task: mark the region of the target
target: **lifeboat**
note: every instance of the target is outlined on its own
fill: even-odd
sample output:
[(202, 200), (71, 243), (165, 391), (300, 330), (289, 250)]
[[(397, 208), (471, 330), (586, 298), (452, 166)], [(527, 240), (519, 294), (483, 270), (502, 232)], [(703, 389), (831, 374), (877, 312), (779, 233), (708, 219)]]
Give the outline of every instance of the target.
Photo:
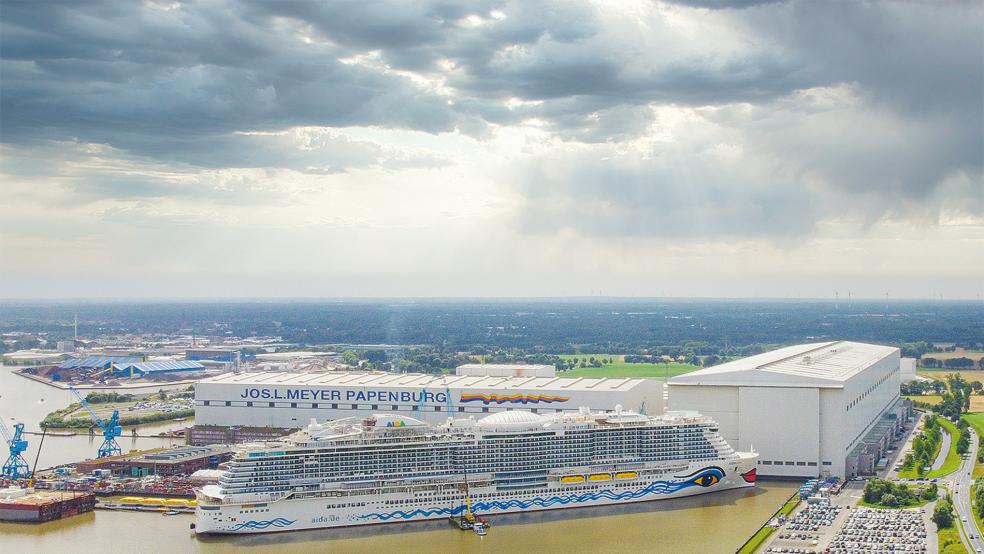
[(589, 475), (588, 480), (591, 481), (607, 481), (612, 479), (611, 473), (598, 473)]
[(584, 475), (567, 475), (561, 477), (561, 483), (581, 483), (585, 481)]
[(618, 472), (614, 475), (616, 479), (634, 479), (638, 477), (638, 473), (634, 471), (626, 471), (622, 472)]

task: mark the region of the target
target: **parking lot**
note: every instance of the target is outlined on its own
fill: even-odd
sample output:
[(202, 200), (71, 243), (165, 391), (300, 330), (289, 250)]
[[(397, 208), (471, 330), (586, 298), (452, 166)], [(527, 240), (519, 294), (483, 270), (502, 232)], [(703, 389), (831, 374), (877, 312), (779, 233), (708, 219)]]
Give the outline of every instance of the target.
[(896, 510), (884, 510), (861, 507), (854, 510), (839, 531), (833, 538), (825, 552), (832, 554), (846, 554), (865, 553), (876, 554), (903, 553), (923, 554), (927, 552), (927, 529), (924, 509)]
[[(864, 481), (847, 482), (841, 493), (827, 497), (828, 502), (810, 504), (802, 503), (776, 531), (762, 552), (769, 554), (863, 554), (883, 552), (936, 554), (937, 548), (935, 534), (935, 526), (930, 520), (933, 504), (910, 510), (881, 510), (855, 506), (862, 497)], [(891, 546), (892, 550), (879, 550)], [(927, 539), (932, 533), (932, 540)]]

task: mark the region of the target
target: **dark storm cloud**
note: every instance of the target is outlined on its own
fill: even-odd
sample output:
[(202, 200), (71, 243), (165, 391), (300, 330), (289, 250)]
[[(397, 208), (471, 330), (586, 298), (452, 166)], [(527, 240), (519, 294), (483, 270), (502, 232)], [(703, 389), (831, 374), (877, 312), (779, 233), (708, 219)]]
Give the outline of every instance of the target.
[[(543, 232), (565, 224), (589, 235), (713, 236), (809, 235), (819, 220), (842, 212), (874, 221), (885, 215), (939, 209), (941, 194), (965, 194), (972, 213), (979, 213), (984, 161), (984, 9), (978, 1), (945, 3), (685, 0), (647, 5), (653, 12), (641, 16), (584, 3), (433, 0), (417, 2), (208, 1), (179, 4), (104, 0), (96, 2), (3, 2), (0, 23), (0, 141), (33, 149), (63, 141), (108, 144), (120, 158), (146, 160), (179, 168), (289, 168), (320, 175), (357, 167), (439, 166), (445, 161), (426, 156), (414, 161), (376, 145), (355, 146), (336, 139), (309, 150), (278, 137), (240, 133), (311, 127), (370, 126), (438, 133), (456, 130), (484, 139), (496, 128), (535, 119), (551, 137), (601, 147), (646, 136), (658, 122), (651, 106), (691, 107), (717, 126), (721, 143), (736, 142), (747, 158), (763, 163), (757, 172), (745, 172), (739, 161), (702, 155), (710, 146), (644, 152), (641, 159), (619, 157), (591, 162), (548, 153), (534, 158), (515, 179), (530, 209), (520, 215), (525, 229)], [(103, 181), (89, 173), (77, 190), (93, 197), (128, 194), (114, 176)], [(136, 185), (130, 196), (182, 194), (155, 180)], [(805, 98), (806, 91), (849, 90), (831, 104)], [(682, 31), (665, 12), (691, 20), (700, 31)], [(583, 207), (596, 203), (610, 211), (583, 218)], [(829, 194), (849, 200), (842, 208), (820, 200)], [(953, 178), (969, 184), (945, 190)]]
[(333, 126), (370, 125), (438, 132), (454, 129), (454, 117), (444, 100), (405, 79), (337, 61), (337, 57), (348, 53), (330, 45), (304, 45), (291, 28), (279, 28), (269, 20), (255, 21), (240, 17), (235, 4), (203, 3), (173, 11), (153, 10), (140, 3), (121, 2), (46, 4), (4, 2), (2, 24), (3, 75), (0, 90), (4, 142), (71, 139), (107, 144), (119, 149), (163, 159), (196, 149), (199, 162), (214, 140), (231, 141), (233, 131), (278, 130), (299, 125)]

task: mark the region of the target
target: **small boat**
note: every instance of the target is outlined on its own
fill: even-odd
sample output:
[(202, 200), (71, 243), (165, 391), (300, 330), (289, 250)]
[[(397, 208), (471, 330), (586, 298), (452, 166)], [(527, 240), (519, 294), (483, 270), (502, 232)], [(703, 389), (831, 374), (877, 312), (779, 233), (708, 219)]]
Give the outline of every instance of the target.
[(181, 513), (177, 510), (172, 509), (164, 511), (162, 513), (163, 516), (170, 516), (177, 515)]
[(480, 536), (486, 536), (487, 532), (485, 525), (480, 522), (476, 522), (473, 526), (473, 529), (476, 534)]

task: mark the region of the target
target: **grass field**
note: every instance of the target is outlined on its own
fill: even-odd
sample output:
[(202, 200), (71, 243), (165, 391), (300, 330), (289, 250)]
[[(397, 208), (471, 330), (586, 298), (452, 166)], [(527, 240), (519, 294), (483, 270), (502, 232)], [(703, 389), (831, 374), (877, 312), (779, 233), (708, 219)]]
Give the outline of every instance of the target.
[[(942, 417), (938, 417), (937, 420), (941, 425), (945, 432), (949, 433), (951, 437), (950, 448), (944, 461), (943, 466), (938, 470), (929, 471), (922, 476), (916, 474), (915, 468), (904, 470), (898, 473), (898, 478), (903, 478), (914, 479), (922, 477), (927, 478), (938, 478), (953, 472), (959, 467), (960, 461), (960, 457), (956, 451), (956, 444), (959, 433), (955, 425)], [(939, 453), (937, 448), (932, 458), (934, 461)], [(942, 440), (940, 447), (942, 447)]]
[(918, 368), (917, 374), (928, 378), (944, 381), (947, 374), (955, 373), (960, 375), (965, 381), (978, 381), (984, 383), (984, 371), (980, 370), (975, 370), (961, 369), (963, 370), (947, 369)]
[(974, 361), (976, 368), (980, 369), (980, 361), (984, 356), (984, 352), (974, 351), (968, 351), (961, 349), (957, 349), (952, 352), (934, 353), (926, 353), (921, 357), (939, 360), (944, 360), (958, 358), (968, 358)]
[(618, 378), (649, 378), (662, 379), (666, 377), (673, 377), (694, 371), (701, 368), (693, 365), (674, 362), (665, 364), (643, 363), (628, 363), (621, 362), (605, 365), (599, 368), (590, 367), (578, 368), (558, 373), (558, 375), (566, 377), (595, 377)]
[(942, 395), (910, 395), (908, 396), (904, 396), (904, 398), (925, 403), (934, 406), (942, 402)]
[[(975, 429), (979, 437), (984, 437), (984, 413), (969, 413), (961, 416), (969, 425)], [(974, 472), (973, 476), (976, 478), (984, 477), (984, 465), (975, 461)]]
[(936, 478), (944, 476), (956, 471), (959, 467), (961, 459), (960, 455), (956, 451), (956, 446), (959, 435), (959, 431), (955, 424), (941, 417), (937, 419), (943, 428), (949, 432), (951, 438), (950, 447), (943, 464), (940, 469), (931, 471), (926, 474), (926, 478)]
[(976, 495), (976, 491), (977, 485), (972, 485), (970, 494), (971, 508), (972, 513), (976, 524), (976, 529), (984, 528), (982, 525), (982, 521), (979, 515), (976, 500), (975, 502)]
[(959, 532), (956, 526), (960, 522), (955, 522), (953, 527), (946, 529), (940, 529), (938, 535), (938, 549), (939, 554), (968, 554), (960, 537)]
[[(675, 377), (701, 368), (697, 366), (678, 362), (658, 363), (625, 363), (623, 354), (589, 353), (588, 354), (560, 355), (560, 359), (584, 361), (586, 365), (592, 356), (595, 360), (603, 361), (602, 367), (578, 367), (571, 370), (557, 373), (565, 377), (612, 378), (652, 378), (659, 379)], [(613, 360), (606, 364), (605, 360)]]
[[(913, 396), (905, 396), (914, 401), (918, 401), (933, 405), (939, 404), (942, 400), (942, 396), (938, 395), (917, 395)], [(976, 395), (972, 395), (970, 398), (970, 412), (984, 412), (984, 396)]]

